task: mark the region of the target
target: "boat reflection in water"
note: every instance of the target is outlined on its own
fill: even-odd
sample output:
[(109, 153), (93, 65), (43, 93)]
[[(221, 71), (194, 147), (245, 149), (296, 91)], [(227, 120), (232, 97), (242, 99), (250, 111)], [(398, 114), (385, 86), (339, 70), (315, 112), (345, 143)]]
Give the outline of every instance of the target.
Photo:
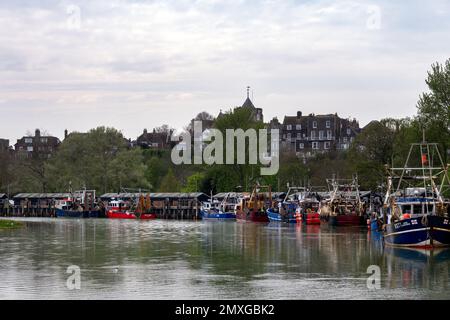
[(435, 298), (439, 298), (438, 292), (442, 292), (442, 290), (448, 290), (448, 284), (450, 272), (450, 249), (446, 248), (435, 249), (431, 250), (414, 248), (403, 248), (386, 246), (384, 250), (387, 275), (386, 278), (386, 287), (392, 289), (396, 288), (411, 289), (419, 288), (428, 289), (437, 293)]

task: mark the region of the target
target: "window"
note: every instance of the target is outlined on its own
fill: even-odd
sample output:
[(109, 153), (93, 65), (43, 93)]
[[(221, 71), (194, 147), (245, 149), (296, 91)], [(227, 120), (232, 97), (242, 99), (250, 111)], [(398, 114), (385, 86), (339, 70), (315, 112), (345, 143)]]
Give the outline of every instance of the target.
[(292, 130), (292, 125), (287, 125), (287, 130)]
[(317, 128), (317, 121), (313, 121), (313, 128)]
[(33, 139), (31, 138), (25, 138), (25, 143), (29, 144), (33, 142)]
[(28, 146), (27, 149), (28, 152), (33, 152), (33, 147), (32, 146)]
[(343, 139), (343, 143), (344, 141), (346, 143), (348, 140), (347, 136), (346, 138), (345, 136)]
[(325, 142), (324, 145), (324, 149), (330, 149), (330, 142)]
[(331, 130), (327, 130), (327, 139), (331, 140), (332, 138), (332, 131)]
[(47, 138), (41, 138), (41, 143), (47, 143), (48, 139), (47, 141)]
[(316, 131), (311, 131), (311, 139), (315, 139), (316, 137)]
[(322, 140), (324, 139), (324, 132), (325, 131), (321, 130), (319, 132), (319, 139)]
[(300, 149), (304, 149), (304, 143), (300, 143), (299, 146)]
[(351, 133), (351, 129), (349, 128), (347, 128), (347, 135), (350, 135)]
[(326, 122), (326, 128), (331, 128), (331, 122), (332, 121), (328, 120)]
[(296, 126), (296, 130), (301, 130), (301, 125), (297, 124)]
[(313, 142), (312, 145), (312, 149), (315, 150), (319, 149), (319, 142)]
[(301, 139), (301, 133), (297, 133), (297, 138), (300, 139)]
[(287, 136), (287, 140), (290, 140), (291, 138), (291, 133), (288, 133)]

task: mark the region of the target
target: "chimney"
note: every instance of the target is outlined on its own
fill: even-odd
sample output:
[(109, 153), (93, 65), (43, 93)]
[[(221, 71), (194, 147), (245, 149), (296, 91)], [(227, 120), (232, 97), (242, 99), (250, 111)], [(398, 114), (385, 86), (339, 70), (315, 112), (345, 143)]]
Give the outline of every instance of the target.
[(66, 128), (64, 131), (64, 139), (67, 139), (68, 135), (68, 131)]
[(299, 111), (297, 113), (297, 118), (301, 118), (302, 117), (302, 113), (303, 112)]
[(40, 131), (41, 130), (37, 129), (35, 131), (35, 137), (40, 137)]
[(144, 129), (143, 132), (143, 134), (147, 134), (147, 129)]

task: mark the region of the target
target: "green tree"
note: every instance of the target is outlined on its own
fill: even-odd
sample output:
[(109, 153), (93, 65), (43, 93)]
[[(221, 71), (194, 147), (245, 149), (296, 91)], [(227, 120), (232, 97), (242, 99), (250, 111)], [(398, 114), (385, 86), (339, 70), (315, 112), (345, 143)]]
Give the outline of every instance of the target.
[(418, 118), (422, 128), (426, 129), (427, 140), (440, 143), (443, 148), (444, 154), (450, 147), (450, 59), (447, 59), (445, 63), (441, 64), (437, 62), (431, 66), (432, 70), (428, 72), (428, 76), (425, 81), (428, 86), (430, 91), (426, 92), (421, 95), (417, 104), (418, 114)]
[(182, 188), (182, 192), (188, 192), (186, 193), (194, 192), (198, 192), (200, 191), (202, 187), (203, 181), (205, 178), (205, 174), (203, 173), (198, 172), (189, 176), (187, 179), (186, 185)]
[[(227, 129), (241, 129), (246, 132), (249, 129), (254, 129), (258, 134), (258, 130), (264, 128), (264, 124), (262, 122), (254, 121), (253, 114), (254, 111), (249, 108), (239, 107), (224, 114), (216, 119), (213, 127), (220, 130), (225, 138)], [(227, 165), (226, 164), (225, 169), (221, 169), (223, 177), (227, 176), (227, 180), (230, 178), (236, 179), (233, 182), (234, 185), (232, 189), (239, 185), (243, 187), (247, 190), (251, 189), (254, 183), (261, 179), (260, 174), (260, 165), (256, 164), (251, 165), (251, 164), (237, 164), (237, 159), (238, 153), (237, 146), (235, 143), (234, 158), (233, 164)], [(246, 151), (245, 157), (247, 163), (249, 158), (249, 146), (248, 139), (246, 139), (245, 147)], [(223, 189), (219, 182), (216, 182), (215, 188)], [(225, 150), (224, 155), (230, 150)]]
[(159, 192), (179, 192), (180, 190), (180, 185), (171, 168), (170, 167), (167, 173), (162, 180), (159, 188)]
[(146, 167), (145, 176), (147, 180), (151, 185), (152, 186), (152, 190), (156, 190), (158, 189), (162, 179), (167, 173), (169, 166), (169, 162), (166, 160), (160, 157), (151, 157), (146, 163)]
[(117, 192), (120, 187), (132, 187), (137, 188), (141, 187), (145, 188), (149, 185), (144, 176), (145, 168), (142, 164), (143, 159), (140, 154), (141, 150), (129, 150), (122, 133), (113, 128), (98, 127), (89, 131), (88, 133), (73, 133), (65, 139), (54, 156), (46, 164), (46, 173), (47, 181), (51, 182), (51, 186), (54, 191), (67, 190), (71, 185), (73, 189), (78, 189), (83, 187), (95, 189), (100, 192)]

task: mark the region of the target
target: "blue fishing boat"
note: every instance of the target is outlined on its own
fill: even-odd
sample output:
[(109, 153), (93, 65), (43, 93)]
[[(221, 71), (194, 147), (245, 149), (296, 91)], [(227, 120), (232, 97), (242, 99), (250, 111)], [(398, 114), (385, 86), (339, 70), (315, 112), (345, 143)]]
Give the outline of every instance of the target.
[(71, 197), (57, 201), (55, 207), (55, 211), (56, 217), (61, 218), (101, 218), (106, 217), (104, 213), (95, 203), (95, 190), (83, 190), (81, 191), (71, 192)]
[[(394, 246), (429, 248), (450, 246), (450, 220), (449, 216), (450, 202), (442, 197), (443, 191), (446, 184), (450, 184), (448, 169), (443, 163), (437, 144), (431, 143), (426, 143), (425, 140), (421, 143), (412, 144), (405, 165), (401, 168), (389, 168), (388, 188), (385, 199), (385, 205), (387, 209), (385, 213), (387, 222), (384, 233), (384, 244)], [(417, 167), (409, 165), (410, 159), (420, 159), (421, 165)], [(419, 154), (414, 154), (416, 148)], [(400, 175), (395, 172), (400, 172)]]
[(224, 199), (220, 202), (213, 200), (203, 203), (200, 212), (202, 219), (207, 220), (228, 221), (232, 221), (236, 220), (236, 215), (233, 211), (235, 204), (232, 202), (230, 200), (229, 194), (227, 194)]
[(299, 203), (298, 198), (298, 192), (305, 188), (290, 187), (283, 201), (279, 202), (277, 206), (271, 207), (267, 210), (267, 215), (270, 221), (274, 222), (297, 223), (297, 216), (296, 214)]
[(236, 214), (231, 212), (223, 212), (216, 210), (218, 211), (207, 211), (201, 210), (201, 215), (202, 219), (207, 220), (236, 220)]
[(370, 230), (373, 231), (377, 232), (380, 231), (379, 228), (379, 219), (377, 218), (371, 218), (369, 222), (370, 224)]
[(386, 244), (397, 246), (420, 247), (426, 248), (450, 246), (450, 219), (446, 217), (442, 217), (434, 215), (414, 215), (416, 216), (409, 219), (404, 219), (394, 223), (388, 224), (384, 235), (384, 240)]
[(295, 216), (295, 207), (292, 206), (294, 205), (289, 205), (292, 207), (286, 209), (285, 208), (286, 212), (285, 214), (280, 213), (277, 209), (273, 208), (269, 208), (267, 211), (267, 214), (270, 221), (276, 222), (297, 223), (297, 220)]
[(99, 218), (101, 217), (100, 210), (86, 211), (68, 210), (60, 209), (56, 209), (56, 216), (59, 218)]

